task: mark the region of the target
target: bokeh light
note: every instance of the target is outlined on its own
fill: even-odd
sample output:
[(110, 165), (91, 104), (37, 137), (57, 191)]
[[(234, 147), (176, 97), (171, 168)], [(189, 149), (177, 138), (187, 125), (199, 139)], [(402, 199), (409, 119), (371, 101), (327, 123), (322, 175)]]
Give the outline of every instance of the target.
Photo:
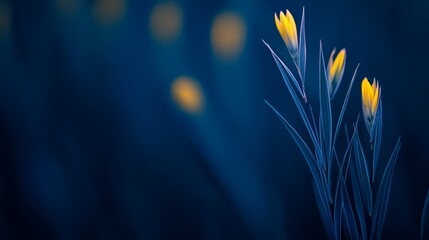
[[(265, 40), (298, 78), (299, 74), (275, 26), (274, 13), (288, 9), (294, 14), (298, 33), (304, 5), (307, 36), (306, 90), (317, 125), (319, 117), (319, 46), (322, 38), (325, 61), (335, 46), (347, 47), (347, 63), (338, 96), (332, 101), (333, 119), (337, 118), (356, 66), (360, 63), (343, 121), (350, 135), (358, 115), (362, 114), (360, 82), (364, 76), (375, 76), (383, 87), (383, 141), (379, 172), (386, 166), (399, 134), (403, 142), (395, 168), (382, 239), (419, 239), (423, 203), (429, 188), (428, 107), (429, 83), (426, 79), (429, 33), (429, 1), (419, 0), (329, 1), (227, 0), (214, 1), (180, 0), (0, 0), (0, 203), (0, 239), (327, 239), (312, 185), (311, 172), (290, 134), (264, 100), (273, 105), (310, 144), (311, 138), (305, 131), (305, 127), (270, 51), (260, 40)], [(362, 120), (357, 124), (363, 141), (370, 141)], [(341, 127), (337, 144), (347, 144), (345, 130)]]
[(0, 4), (0, 39), (3, 39), (7, 37), (9, 33), (11, 24), (11, 21), (10, 10), (9, 6), (3, 3), (4, 4)]
[(126, 7), (127, 3), (126, 0), (97, 0), (95, 3), (94, 9), (94, 13), (97, 18), (102, 24), (106, 24), (107, 25), (115, 23), (121, 19), (125, 15), (126, 11)]
[(214, 21), (212, 26), (211, 33), (211, 41), (213, 49), (217, 56), (227, 60), (233, 60), (237, 58), (241, 53), (243, 48), (246, 37), (246, 27), (245, 23), (243, 19), (239, 14), (232, 12), (224, 12), (217, 16)]
[(172, 2), (166, 2), (158, 4), (154, 7), (150, 16), (150, 27), (153, 37), (159, 41), (164, 42), (169, 42), (173, 41), (177, 38), (181, 31), (182, 27), (182, 12), (180, 8), (176, 3)]
[(171, 87), (171, 91), (172, 97), (176, 104), (184, 110), (190, 113), (195, 113), (200, 112), (203, 106), (203, 98), (200, 86), (196, 81), (191, 78), (187, 76), (181, 76), (174, 80)]

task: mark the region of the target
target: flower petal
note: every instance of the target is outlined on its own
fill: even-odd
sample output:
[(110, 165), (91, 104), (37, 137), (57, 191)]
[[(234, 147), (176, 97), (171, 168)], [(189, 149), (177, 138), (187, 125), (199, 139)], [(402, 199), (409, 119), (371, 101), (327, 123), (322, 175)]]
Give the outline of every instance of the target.
[(284, 27), (277, 15), (275, 12), (275, 21), (277, 29), (283, 39), (285, 38), (285, 32)]

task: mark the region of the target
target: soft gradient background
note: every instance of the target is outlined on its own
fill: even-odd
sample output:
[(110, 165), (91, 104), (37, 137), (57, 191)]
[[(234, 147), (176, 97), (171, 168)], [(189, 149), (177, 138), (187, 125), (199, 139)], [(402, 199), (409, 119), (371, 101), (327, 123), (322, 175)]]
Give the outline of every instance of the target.
[[(263, 100), (267, 99), (302, 131), (303, 126), (274, 62), (261, 40), (266, 40), (285, 61), (290, 63), (286, 49), (276, 30), (273, 16), (276, 11), (290, 9), (299, 23), (302, 6), (306, 6), (309, 99), (317, 98), (317, 55), (319, 40), (323, 41), (326, 58), (334, 47), (347, 47), (347, 66), (344, 82), (348, 82), (356, 65), (362, 63), (351, 99), (347, 121), (350, 126), (361, 110), (359, 81), (365, 76), (378, 79), (383, 89), (384, 135), (382, 150), (385, 161), (400, 134), (403, 142), (394, 177), (383, 239), (417, 239), (423, 202), (429, 186), (428, 110), (429, 2), (424, 0), (304, 1), (263, 0), (175, 1), (125, 0), (1, 0), (0, 9), (0, 239), (325, 239), (325, 235), (313, 195), (310, 173), (294, 142)], [(344, 83), (339, 91), (343, 93), (347, 87)], [(360, 121), (361, 135), (366, 134)]]

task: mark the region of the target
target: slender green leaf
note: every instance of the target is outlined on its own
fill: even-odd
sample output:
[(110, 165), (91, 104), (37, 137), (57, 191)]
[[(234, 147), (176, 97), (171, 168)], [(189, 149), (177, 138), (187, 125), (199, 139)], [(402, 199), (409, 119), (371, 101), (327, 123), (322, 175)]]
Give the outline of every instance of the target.
[(350, 199), (347, 192), (347, 189), (343, 180), (341, 180), (341, 186), (342, 184), (341, 190), (341, 194), (343, 198), (343, 207), (344, 219), (346, 223), (345, 225), (346, 231), (347, 234), (349, 239), (358, 240), (359, 238), (359, 233), (357, 227), (356, 221), (351, 204)]
[[(348, 169), (348, 165), (350, 161), (352, 149), (352, 142), (350, 142), (344, 155), (341, 163), (337, 160), (339, 170), (336, 187), (334, 205), (334, 219), (335, 231), (337, 238), (335, 239), (340, 239), (341, 233), (341, 229), (342, 221), (350, 222), (350, 219), (346, 220), (342, 220), (342, 216), (343, 216), (342, 212), (344, 211), (344, 191), (347, 191), (347, 189), (344, 190), (345, 186), (345, 181)], [(357, 131), (356, 127), (352, 137), (354, 139)], [(346, 166), (345, 172), (343, 170), (345, 164)], [(335, 150), (333, 155), (337, 156)], [(346, 228), (350, 230), (350, 227)], [(348, 161), (345, 160), (348, 159)], [(349, 216), (344, 216), (347, 217)]]
[[(315, 131), (312, 128), (307, 114), (305, 111), (303, 106), (290, 82), (289, 77), (293, 77), (293, 76), (288, 68), (275, 53), (270, 47), (267, 43), (264, 42), (271, 52), (272, 55), (282, 75), (284, 81), (292, 97), (292, 98), (305, 125), (313, 142), (316, 152), (320, 159), (322, 155)], [(285, 70), (289, 73), (291, 74), (286, 74)]]
[(305, 9), (303, 6), (301, 25), (300, 30), (299, 49), (299, 72), (301, 77), (302, 83), (303, 89), (304, 87), (305, 81), (306, 61), (306, 46), (305, 27)]
[[(352, 150), (354, 141), (350, 141), (347, 145), (347, 148), (345, 152), (341, 161), (342, 162), (339, 162), (337, 161), (339, 172), (339, 176), (341, 176), (346, 182), (350, 159)], [(351, 139), (354, 140), (357, 134), (357, 127), (354, 127), (354, 129), (353, 134)], [(337, 182), (337, 189), (338, 187), (339, 182)], [(336, 156), (336, 152), (334, 149), (334, 153)], [(337, 181), (340, 181), (339, 180), (340, 178), (339, 177)], [(344, 171), (344, 167), (345, 165), (345, 169)], [(345, 160), (349, 159), (348, 161)]]
[(324, 134), (322, 134), (323, 144), (322, 144), (325, 160), (325, 164), (329, 167), (331, 159), (332, 130), (332, 121), (331, 106), (329, 94), (328, 89), (328, 81), (326, 73), (326, 68), (323, 53), (323, 49), (321, 41), (320, 43), (319, 66), (319, 89), (320, 107), (322, 119), (322, 128), (318, 130)]
[[(341, 237), (341, 232), (342, 214), (342, 197), (338, 186), (337, 188), (334, 200), (334, 213), (335, 239), (340, 239)], [(340, 184), (336, 185), (339, 186), (339, 185)]]
[(319, 210), (322, 217), (323, 223), (329, 239), (338, 239), (340, 238), (335, 238), (334, 227), (332, 219), (330, 207), (327, 201), (326, 202), (325, 194), (321, 191), (319, 187), (315, 186), (317, 182), (313, 181), (313, 187), (316, 199), (316, 202)]
[(325, 225), (328, 226), (332, 225), (332, 219), (330, 211), (328, 202), (328, 198), (324, 183), (323, 178), (319, 170), (321, 169), (317, 167), (316, 159), (314, 155), (311, 151), (308, 146), (293, 127), (290, 124), (269, 102), (265, 101), (268, 106), (272, 109), (281, 120), (284, 125), (298, 146), (306, 161), (311, 173), (313, 177), (316, 196), (317, 203), (320, 209), (323, 220)]
[[(309, 106), (308, 104), (309, 108), (309, 112), (311, 119), (312, 126), (315, 131), (317, 131), (316, 123), (313, 110), (310, 104)], [(319, 135), (317, 134), (315, 134), (317, 139), (318, 137), (319, 139)], [(318, 138), (317, 140), (319, 140)]]
[(352, 188), (356, 211), (359, 222), (361, 233), (361, 240), (365, 240), (369, 237), (367, 237), (367, 232), (365, 216), (365, 211), (363, 203), (363, 193), (358, 185), (359, 185), (359, 181), (357, 179), (358, 171), (357, 173), (356, 167), (356, 163), (352, 163), (351, 166), (351, 170)]
[(423, 240), (424, 235), (425, 231), (425, 227), (428, 223), (429, 209), (429, 190), (424, 204), (424, 205), (422, 213), (421, 222), (421, 238), (419, 239)]
[(345, 98), (343, 104), (339, 117), (337, 123), (334, 136), (333, 144), (335, 147), (336, 140), (340, 129), (345, 112), (348, 102), (353, 84), (357, 73), (358, 67), (359, 69), (359, 64), (358, 64), (355, 70), (351, 81)]
[(383, 227), (386, 214), (390, 191), (394, 168), (401, 144), (400, 137), (394, 149), (384, 172), (378, 192), (373, 214), (373, 218), (371, 226), (371, 239), (380, 239)]
[[(268, 47), (272, 54), (275, 61), (276, 61), (277, 65), (281, 65), (284, 69), (284, 70), (279, 66), (278, 66), (280, 70), (285, 81), (290, 79), (295, 87), (299, 92), (302, 97), (304, 98), (304, 94), (298, 82), (295, 77), (290, 70), (277, 55), (267, 43), (263, 40), (262, 40), (264, 44)], [(282, 72), (286, 71), (287, 75), (284, 73)], [(286, 75), (286, 80), (285, 78)]]
[(380, 90), (380, 94), (378, 106), (377, 115), (374, 121), (375, 121), (375, 130), (373, 156), (373, 167), (372, 182), (374, 182), (375, 177), (376, 173), (376, 169), (378, 164), (379, 159), (380, 151), (382, 136), (382, 126), (383, 122), (382, 113), (381, 88)]
[(345, 135), (347, 143), (347, 145), (350, 141), (349, 134), (346, 122), (344, 125)]
[(316, 159), (314, 155), (308, 146), (298, 133), (284, 117), (267, 101), (265, 101), (268, 106), (273, 110), (280, 119), (298, 146), (305, 159), (310, 170), (315, 180), (318, 184), (318, 186), (322, 185), (322, 182), (320, 174), (318, 170), (319, 169), (317, 165)]
[(321, 117), (321, 127), (319, 130), (321, 133), (321, 147), (324, 159), (322, 160), (323, 165), (327, 171), (328, 178), (327, 185), (329, 193), (331, 204), (333, 201), (331, 194), (331, 182), (332, 160), (331, 156), (332, 138), (332, 119), (330, 98), (328, 88), (328, 81), (326, 72), (326, 68), (323, 51), (322, 43), (320, 41), (319, 67), (319, 94)]
[(355, 161), (357, 173), (356, 177), (357, 177), (359, 185), (360, 191), (362, 192), (365, 205), (368, 215), (371, 216), (372, 214), (372, 191), (369, 172), (366, 158), (360, 140), (359, 135), (358, 133), (355, 139), (354, 138)]

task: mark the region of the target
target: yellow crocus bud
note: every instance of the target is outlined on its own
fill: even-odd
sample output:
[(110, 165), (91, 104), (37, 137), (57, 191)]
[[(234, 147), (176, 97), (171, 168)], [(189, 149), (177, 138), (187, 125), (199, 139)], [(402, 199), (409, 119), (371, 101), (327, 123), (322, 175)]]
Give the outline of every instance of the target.
[(335, 48), (331, 53), (327, 68), (328, 74), (328, 81), (329, 83), (328, 88), (331, 99), (333, 98), (341, 82), (343, 75), (345, 67), (346, 59), (346, 50), (343, 48), (337, 55), (333, 61), (333, 58), (335, 54)]
[(371, 85), (366, 77), (365, 77), (362, 82), (362, 102), (363, 114), (366, 125), (369, 132), (371, 135), (371, 129), (372, 129), (375, 117), (376, 116), (379, 103), (380, 93), (380, 88), (378, 82), (374, 79), (373, 83)]
[(285, 15), (282, 11), (279, 13), (280, 19), (275, 12), (275, 20), (276, 26), (288, 49), (290, 53), (293, 57), (297, 57), (298, 45), (298, 38), (296, 24), (294, 19), (291, 13), (287, 10)]

